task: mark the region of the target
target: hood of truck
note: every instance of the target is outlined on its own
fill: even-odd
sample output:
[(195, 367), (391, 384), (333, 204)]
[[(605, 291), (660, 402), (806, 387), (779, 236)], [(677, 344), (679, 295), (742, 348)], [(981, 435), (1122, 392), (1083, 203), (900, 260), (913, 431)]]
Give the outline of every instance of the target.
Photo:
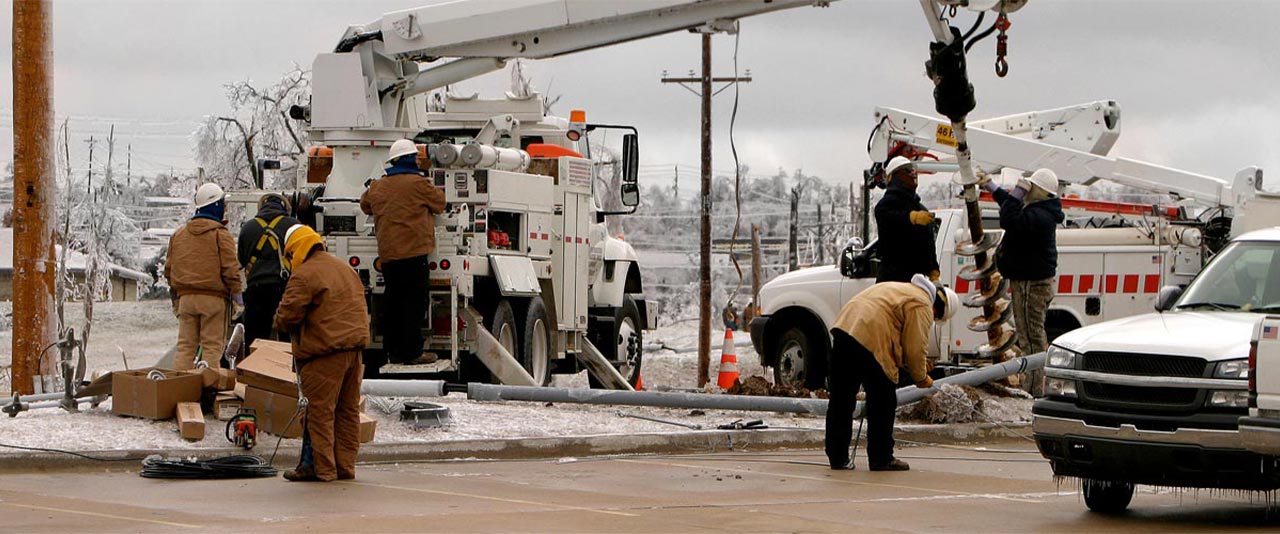
[(1245, 312), (1203, 311), (1185, 311), (1181, 312), (1152, 313), (1109, 321), (1071, 331), (1057, 338), (1053, 344), (1078, 352), (1102, 351), (1199, 357), (1211, 361), (1247, 358), (1253, 330), (1262, 315)]
[(840, 306), (840, 283), (844, 279), (836, 266), (820, 266), (802, 269), (781, 275), (771, 280), (762, 287), (760, 293), (761, 314), (768, 315), (788, 306), (801, 306), (809, 309), (826, 321), (833, 319)]

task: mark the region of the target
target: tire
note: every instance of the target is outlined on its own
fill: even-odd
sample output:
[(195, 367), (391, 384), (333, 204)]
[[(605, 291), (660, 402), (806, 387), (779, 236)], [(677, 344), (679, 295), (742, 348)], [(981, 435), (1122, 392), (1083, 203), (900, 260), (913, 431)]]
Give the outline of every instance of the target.
[(530, 300), (524, 316), (519, 354), (518, 358), (525, 369), (534, 379), (535, 383), (544, 386), (550, 384), (551, 380), (550, 366), (553, 349), (551, 332), (553, 327), (548, 317), (545, 305), (541, 297), (535, 297)]
[[(519, 333), (515, 315), (509, 301), (504, 298), (499, 301), (487, 319), (487, 330), (515, 357), (519, 357), (518, 347)], [(497, 379), (477, 356), (471, 355), (465, 359), (460, 377), (466, 382), (498, 383)]]
[(1084, 479), (1082, 483), (1082, 491), (1086, 505), (1091, 511), (1104, 514), (1116, 514), (1124, 511), (1130, 503), (1134, 492), (1134, 485), (1129, 483), (1112, 482), (1088, 479)]
[(776, 345), (773, 370), (775, 384), (786, 385), (795, 388), (819, 389), (825, 387), (825, 347), (818, 345), (819, 341), (813, 339), (810, 332), (799, 325), (790, 325), (782, 333)]
[[(599, 333), (593, 337), (593, 342), (600, 341), (597, 345), (603, 355), (614, 363), (618, 370), (631, 386), (635, 388), (641, 377), (641, 369), (643, 357), (643, 328), (638, 306), (630, 295), (625, 295), (621, 306), (616, 309), (612, 330), (607, 338)], [(605, 387), (593, 377), (588, 375), (590, 387), (598, 389)]]

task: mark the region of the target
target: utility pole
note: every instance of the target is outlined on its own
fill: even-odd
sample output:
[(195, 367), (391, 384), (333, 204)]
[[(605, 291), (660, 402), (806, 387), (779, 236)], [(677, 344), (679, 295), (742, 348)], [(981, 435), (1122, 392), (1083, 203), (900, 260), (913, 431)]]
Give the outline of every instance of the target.
[[(699, 269), (700, 289), (699, 299), (698, 386), (703, 388), (709, 381), (710, 358), (711, 282), (711, 217), (712, 203), (711, 196), (712, 182), (711, 127), (712, 97), (720, 91), (712, 92), (712, 83), (726, 83), (725, 88), (740, 82), (751, 82), (751, 77), (712, 77), (711, 38), (715, 31), (736, 31), (736, 24), (730, 28), (700, 27), (692, 31), (701, 34), (702, 52), (702, 74), (696, 77), (674, 78), (663, 75), (662, 83), (678, 83), (701, 98), (701, 186), (700, 263)], [(699, 83), (699, 89), (694, 91), (688, 84)]]
[(14, 134), (14, 225), (13, 326), (11, 389), (16, 394), (34, 394), (45, 349), (55, 337), (48, 320), (49, 309), (53, 303), (55, 264), (51, 222), (56, 199), (53, 130), (53, 87), (52, 2), (48, 0), (15, 0), (13, 4), (12, 59), (13, 84)]
[(798, 234), (799, 218), (798, 214), (799, 202), (802, 190), (797, 186), (791, 190), (789, 225), (788, 260), (788, 272), (798, 270)]
[(752, 304), (754, 308), (759, 308), (759, 295), (760, 289), (763, 283), (763, 275), (761, 241), (761, 230), (759, 224), (752, 224), (751, 229), (751, 244), (752, 260), (751, 264), (752, 282)]
[(816, 265), (823, 265), (825, 261), (824, 240), (826, 229), (824, 222), (822, 206), (819, 202), (817, 205), (817, 214), (818, 236), (816, 244), (817, 248), (816, 257), (817, 258)]

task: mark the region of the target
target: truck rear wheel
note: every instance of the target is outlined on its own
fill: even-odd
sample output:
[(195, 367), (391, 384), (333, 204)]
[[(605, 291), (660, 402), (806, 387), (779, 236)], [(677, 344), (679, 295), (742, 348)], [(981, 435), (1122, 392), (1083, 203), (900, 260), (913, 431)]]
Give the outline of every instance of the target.
[(1114, 482), (1086, 479), (1082, 483), (1083, 497), (1088, 508), (1092, 511), (1105, 514), (1114, 514), (1124, 511), (1130, 503), (1134, 492), (1134, 485), (1129, 483)]
[(534, 379), (535, 383), (546, 386), (551, 382), (550, 363), (552, 348), (552, 342), (551, 329), (545, 305), (541, 297), (533, 297), (530, 301), (524, 317), (523, 333), (520, 348), (519, 359), (523, 367)]
[[(500, 300), (491, 313), (486, 317), (487, 329), (512, 356), (518, 359), (520, 355), (517, 349), (519, 339), (515, 315), (509, 301), (505, 298)], [(498, 383), (497, 379), (478, 357), (471, 355), (464, 359), (460, 376), (461, 380), (467, 383), (475, 382), (480, 383)]]

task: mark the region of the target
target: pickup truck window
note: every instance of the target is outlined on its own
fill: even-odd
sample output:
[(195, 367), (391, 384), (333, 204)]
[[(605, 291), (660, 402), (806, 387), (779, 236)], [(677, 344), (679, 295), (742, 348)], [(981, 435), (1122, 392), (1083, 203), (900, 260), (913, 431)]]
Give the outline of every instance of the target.
[(1272, 313), (1280, 311), (1280, 243), (1252, 242), (1239, 242), (1231, 245), (1222, 251), (1192, 283), (1174, 308), (1181, 309), (1235, 310)]

